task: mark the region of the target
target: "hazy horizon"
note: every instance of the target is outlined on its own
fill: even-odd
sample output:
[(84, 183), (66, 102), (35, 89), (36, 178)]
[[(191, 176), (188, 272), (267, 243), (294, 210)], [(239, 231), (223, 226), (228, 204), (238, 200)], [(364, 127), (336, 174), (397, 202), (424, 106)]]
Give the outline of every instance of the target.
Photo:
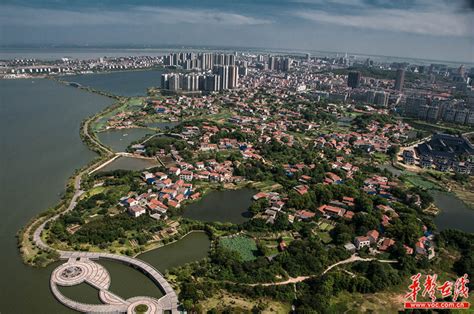
[[(41, 45), (0, 45), (0, 60), (6, 60), (16, 58), (28, 58), (35, 50), (40, 54), (34, 59), (43, 60), (52, 60), (51, 58), (43, 59), (41, 54), (48, 51), (56, 55), (64, 53), (61, 57), (78, 57), (66, 55), (70, 53), (76, 54), (84, 51), (84, 53), (91, 52), (85, 56), (98, 57), (113, 57), (122, 56), (147, 55), (147, 51), (150, 52), (149, 56), (162, 55), (173, 52), (186, 51), (236, 52), (289, 55), (303, 55), (308, 53), (312, 56), (328, 57), (345, 54), (356, 57), (357, 60), (367, 57), (371, 59), (388, 59), (382, 62), (413, 61), (417, 61), (409, 63), (440, 63), (449, 64), (453, 66), (462, 64), (470, 67), (474, 67), (474, 60), (446, 60), (416, 57), (374, 54), (362, 52), (346, 51), (329, 51), (312, 49), (284, 48), (254, 47), (230, 46), (222, 46), (212, 45), (204, 46), (180, 44), (159, 46), (157, 45), (140, 45), (122, 44), (102, 46), (96, 45), (60, 45), (45, 44)], [(24, 51), (29, 51), (29, 56), (19, 54)], [(101, 52), (107, 53), (109, 50), (111, 55), (101, 54)], [(96, 51), (95, 55), (91, 51)], [(159, 55), (156, 51), (160, 51)]]

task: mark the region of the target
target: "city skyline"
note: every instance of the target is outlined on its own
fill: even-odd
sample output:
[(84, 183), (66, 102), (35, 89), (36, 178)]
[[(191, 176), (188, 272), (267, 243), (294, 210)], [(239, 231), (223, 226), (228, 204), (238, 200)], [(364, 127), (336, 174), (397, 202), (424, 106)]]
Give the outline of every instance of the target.
[(329, 1), (311, 0), (277, 1), (241, 1), (237, 4), (228, 2), (202, 1), (197, 5), (190, 1), (180, 1), (171, 5), (161, 1), (137, 1), (132, 4), (128, 1), (84, 1), (72, 3), (65, 1), (29, 1), (7, 0), (0, 7), (0, 35), (4, 45), (32, 44), (125, 45), (193, 45), (263, 47), (274, 49), (289, 49), (352, 52), (378, 55), (458, 61), (473, 61), (472, 23), (474, 14), (472, 1), (455, 1), (449, 4), (444, 1), (429, 1), (421, 0), (397, 2), (360, 0), (333, 0)]

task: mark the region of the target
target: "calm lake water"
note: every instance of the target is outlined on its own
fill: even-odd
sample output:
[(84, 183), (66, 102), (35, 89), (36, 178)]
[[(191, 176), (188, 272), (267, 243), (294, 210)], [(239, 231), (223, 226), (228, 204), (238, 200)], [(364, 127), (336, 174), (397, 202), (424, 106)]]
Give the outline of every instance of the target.
[(100, 301), (99, 294), (99, 290), (84, 282), (78, 285), (66, 287), (58, 286), (59, 289), (62, 294), (67, 297), (78, 302), (92, 304), (104, 304)]
[(79, 131), (80, 121), (113, 103), (111, 99), (89, 93), (45, 79), (33, 80), (0, 80), (0, 131), (2, 135), (0, 142), (0, 212), (2, 217), (0, 231), (0, 245), (2, 249), (0, 256), (0, 313), (67, 313), (71, 312), (56, 301), (49, 289), (49, 278), (54, 266), (43, 269), (36, 269), (23, 264), (17, 249), (15, 234), (27, 221), (40, 212), (53, 205), (59, 200), (59, 195), (64, 189), (67, 179), (75, 169), (86, 164), (96, 156), (80, 140)]
[(129, 145), (133, 142), (142, 139), (146, 135), (156, 133), (153, 131), (148, 129), (142, 128), (134, 128), (130, 129), (121, 129), (109, 130), (98, 133), (98, 137), (101, 142), (109, 147), (113, 150), (117, 152), (124, 152)]
[(135, 96), (145, 96), (147, 93), (147, 88), (160, 86), (161, 82), (161, 74), (164, 72), (160, 70), (145, 70), (141, 71), (116, 72), (93, 74), (89, 74), (66, 76), (60, 78), (69, 82), (75, 82), (85, 86), (117, 95), (130, 97)]
[(211, 243), (209, 238), (205, 232), (192, 232), (180, 240), (160, 248), (139, 255), (138, 257), (152, 265), (162, 272), (174, 267), (181, 266), (187, 263), (203, 259), (203, 258), (207, 257), (210, 250), (210, 245)]
[(100, 169), (100, 172), (104, 172), (116, 170), (120, 169), (121, 170), (130, 170), (135, 171), (144, 169), (157, 166), (159, 165), (159, 163), (151, 160), (142, 159), (138, 158), (126, 157), (119, 157), (111, 163)]
[(249, 216), (248, 209), (252, 202), (252, 197), (256, 192), (256, 190), (244, 188), (245, 189), (221, 191), (213, 191), (206, 195), (200, 200), (187, 206), (184, 210), (183, 217), (201, 221), (212, 222), (227, 222), (239, 224), (248, 220)]
[(434, 199), (434, 202), (437, 207), (441, 209), (441, 213), (434, 219), (439, 231), (450, 228), (457, 229), (467, 232), (474, 232), (474, 209), (471, 209), (453, 194), (434, 190), (430, 192)]

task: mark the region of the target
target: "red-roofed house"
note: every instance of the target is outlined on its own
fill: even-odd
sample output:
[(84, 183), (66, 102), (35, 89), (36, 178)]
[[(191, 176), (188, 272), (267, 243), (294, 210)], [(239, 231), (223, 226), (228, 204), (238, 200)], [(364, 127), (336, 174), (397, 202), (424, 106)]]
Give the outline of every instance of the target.
[(296, 212), (296, 214), (299, 218), (303, 220), (307, 220), (313, 218), (315, 215), (315, 213), (304, 210), (300, 210)]
[(170, 167), (168, 171), (170, 174), (174, 175), (178, 175), (182, 172), (181, 171), (179, 168), (175, 167)]
[(346, 218), (350, 220), (353, 218), (354, 214), (354, 213), (353, 211), (349, 211), (349, 210), (344, 214), (344, 218)]
[(380, 243), (379, 250), (382, 251), (388, 251), (386, 250), (395, 244), (395, 241), (392, 239), (388, 238), (384, 238), (384, 240)]
[(304, 185), (299, 185), (292, 188), (299, 193), (301, 195), (303, 195), (307, 193), (309, 188), (308, 186)]
[(266, 198), (268, 194), (264, 192), (260, 192), (256, 194), (253, 197), (254, 200), (258, 200), (262, 198)]
[(345, 211), (345, 209), (339, 207), (328, 205), (323, 205), (318, 208), (318, 210), (321, 212), (332, 217), (341, 217), (344, 215)]
[(379, 232), (375, 230), (371, 230), (367, 232), (367, 236), (369, 237), (371, 244), (374, 243), (376, 243), (379, 237)]

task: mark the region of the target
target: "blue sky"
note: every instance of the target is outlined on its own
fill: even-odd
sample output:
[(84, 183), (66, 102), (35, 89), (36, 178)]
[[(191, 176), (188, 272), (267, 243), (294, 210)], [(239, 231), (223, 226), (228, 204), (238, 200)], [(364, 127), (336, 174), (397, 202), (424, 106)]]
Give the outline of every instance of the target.
[(335, 51), (438, 59), (447, 60), (474, 61), (474, 0), (272, 0), (185, 0), (181, 1), (141, 0), (132, 1), (118, 0), (3, 0), (0, 5), (0, 43), (5, 44), (41, 44), (118, 45), (134, 44), (155, 45), (198, 45), (259, 47), (289, 49)]

